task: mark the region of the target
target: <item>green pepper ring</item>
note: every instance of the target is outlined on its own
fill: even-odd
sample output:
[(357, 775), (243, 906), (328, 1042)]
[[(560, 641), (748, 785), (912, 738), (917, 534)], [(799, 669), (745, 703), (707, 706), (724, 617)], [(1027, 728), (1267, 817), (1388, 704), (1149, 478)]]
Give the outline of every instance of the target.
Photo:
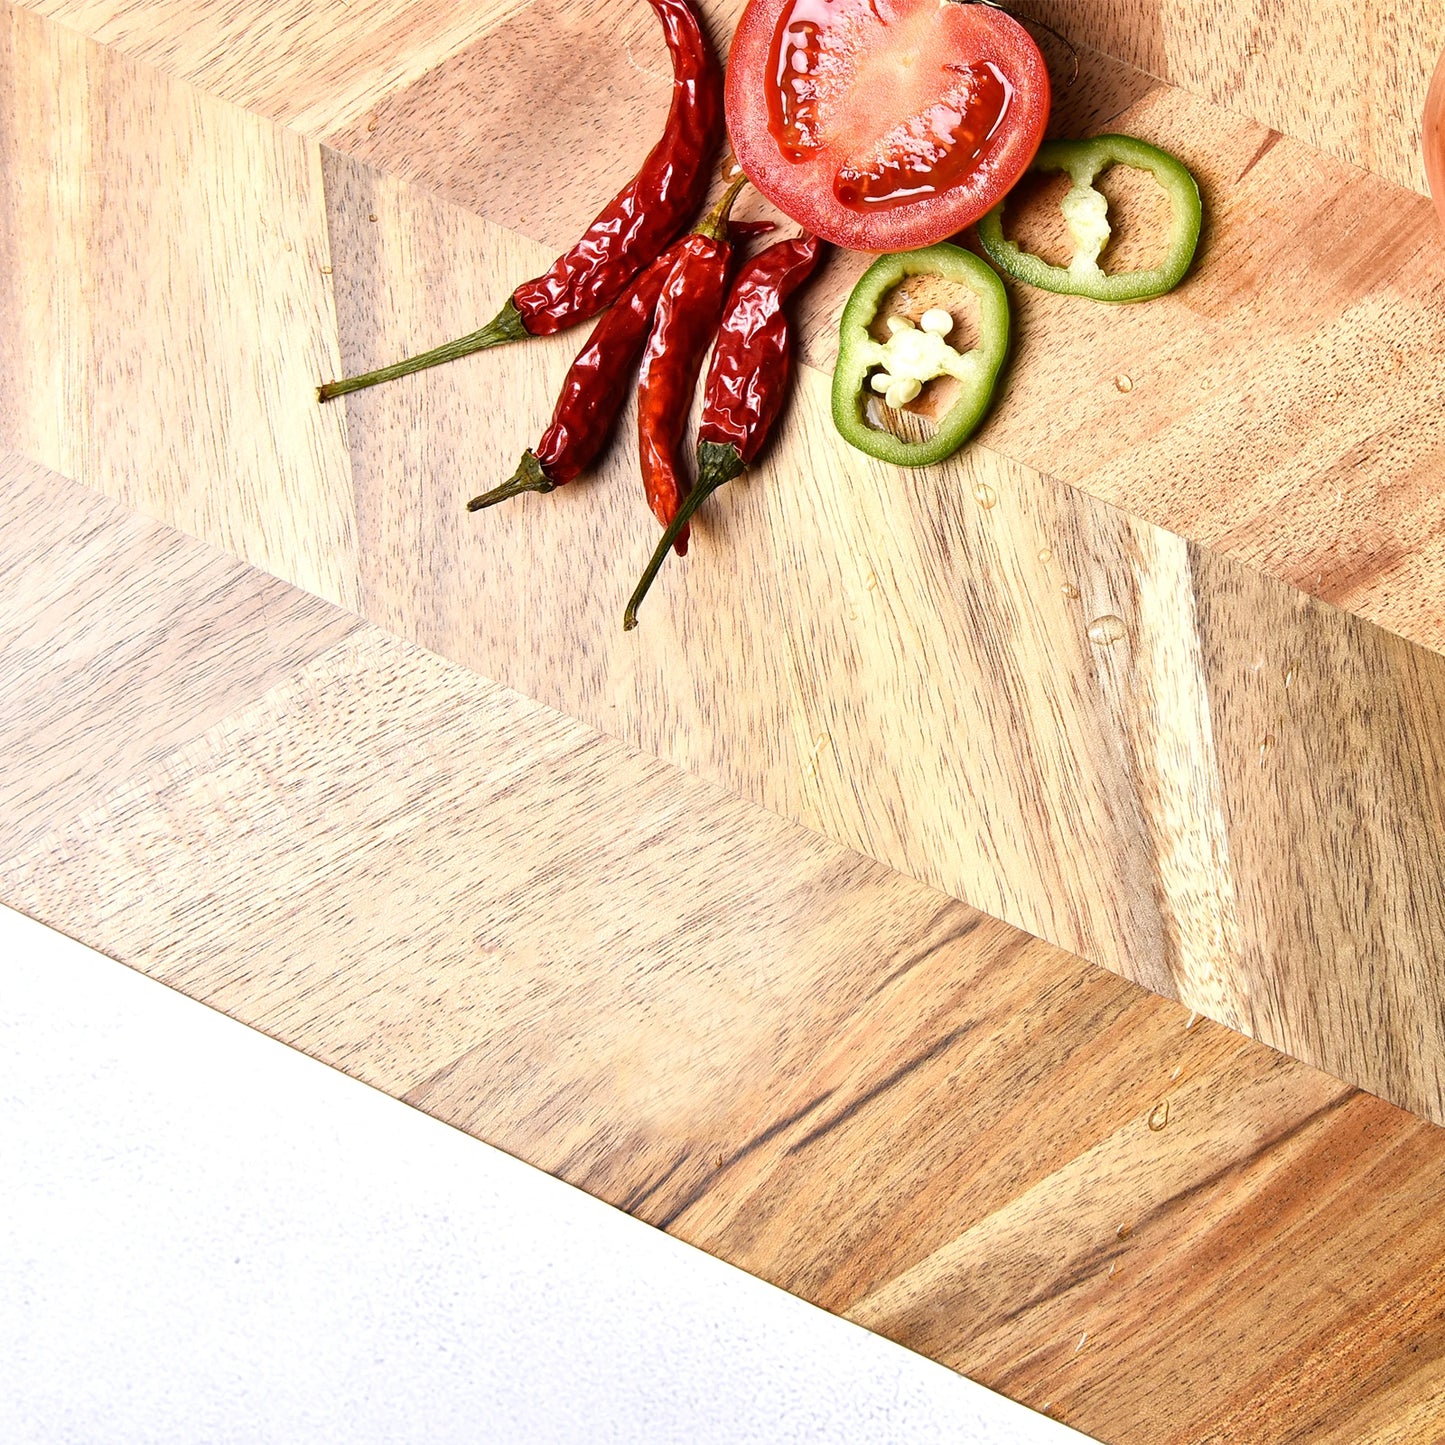
[(1194, 257), (1202, 225), (1202, 203), (1197, 183), (1186, 167), (1172, 155), (1135, 137), (1106, 135), (1083, 140), (1046, 142), (1039, 150), (1030, 170), (1067, 173), (1076, 186), (1089, 186), (1111, 165), (1120, 164), (1151, 173), (1169, 198), (1173, 217), (1169, 251), (1163, 263), (1154, 269), (1081, 275), (1070, 268), (1051, 265), (1004, 237), (1002, 223), (1005, 200), (978, 223), (978, 238), (992, 260), (1014, 279), (1060, 294), (1079, 295), (1103, 302), (1122, 303), (1151, 299), (1172, 290), (1183, 279)]
[[(957, 450), (979, 426), (991, 406), (997, 379), (1009, 351), (1010, 311), (1007, 293), (996, 273), (979, 257), (946, 241), (920, 250), (882, 255), (865, 271), (850, 296), (839, 322), (839, 351), (833, 379), (832, 402), (834, 425), (846, 441), (871, 456), (899, 466), (916, 467), (939, 462)], [(976, 384), (964, 387), (957, 401), (939, 422), (934, 436), (922, 442), (908, 442), (866, 422), (862, 405), (868, 394), (869, 373), (878, 363), (879, 344), (867, 332), (888, 293), (908, 275), (936, 275), (969, 288), (980, 302), (980, 345), (966, 355), (978, 358)]]

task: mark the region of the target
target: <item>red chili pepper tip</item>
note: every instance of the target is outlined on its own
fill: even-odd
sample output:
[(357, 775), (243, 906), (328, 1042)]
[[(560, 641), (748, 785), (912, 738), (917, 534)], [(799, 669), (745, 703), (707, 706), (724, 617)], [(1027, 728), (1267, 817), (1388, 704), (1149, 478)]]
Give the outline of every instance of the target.
[(637, 612), (675, 540), (685, 534), (691, 517), (713, 491), (742, 473), (761, 451), (782, 409), (791, 376), (792, 337), (786, 308), (791, 296), (812, 276), (822, 252), (817, 237), (805, 236), (772, 245), (748, 262), (735, 280), (724, 309), (705, 389), (703, 410), (698, 429), (698, 481), (667, 527), (623, 614), (625, 631), (637, 626)]
[(626, 606), (623, 623), (624, 631), (631, 631), (638, 626), (637, 610), (650, 588), (676, 539), (686, 530), (691, 518), (707, 498), (720, 487), (744, 473), (745, 466), (736, 448), (730, 444), (721, 445), (705, 442), (699, 445), (699, 476), (697, 482), (659, 542)]
[[(639, 370), (637, 414), (640, 470), (649, 506), (664, 528), (671, 526), (690, 486), (680, 446), (703, 358), (715, 334), (722, 311), (732, 248), (727, 238), (730, 209), (747, 178), (741, 176), (728, 187), (699, 226), (672, 249), (675, 258), (662, 289)], [(674, 533), (674, 547), (681, 554), (686, 550), (686, 528)]]
[(577, 478), (594, 463), (603, 450), (624, 401), (629, 379), (648, 336), (657, 300), (672, 265), (670, 250), (634, 279), (625, 293), (602, 317), (570, 367), (553, 411), (552, 421), (536, 446), (525, 454), (515, 474), (507, 482), (468, 503), (469, 511), (476, 511), (528, 491), (546, 492)]

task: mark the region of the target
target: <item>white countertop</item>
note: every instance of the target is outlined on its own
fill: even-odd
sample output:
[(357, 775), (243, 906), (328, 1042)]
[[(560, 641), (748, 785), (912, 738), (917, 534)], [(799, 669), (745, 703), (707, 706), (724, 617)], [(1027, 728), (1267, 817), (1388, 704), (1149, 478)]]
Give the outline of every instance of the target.
[(0, 1439), (8, 1445), (182, 1445), (442, 1442), (830, 1442), (1061, 1445), (1084, 1437), (693, 1249), (497, 1151), (36, 924), (0, 907), (0, 1387)]

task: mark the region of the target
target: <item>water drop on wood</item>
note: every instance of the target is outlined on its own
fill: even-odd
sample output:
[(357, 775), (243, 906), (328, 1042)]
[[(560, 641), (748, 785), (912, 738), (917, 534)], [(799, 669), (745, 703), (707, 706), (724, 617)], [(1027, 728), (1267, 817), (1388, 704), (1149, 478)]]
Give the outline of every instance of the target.
[(1114, 378), (1114, 385), (1117, 391), (1124, 394), (1132, 392), (1134, 385), (1133, 379), (1129, 376), (1121, 373)]
[(1127, 629), (1121, 618), (1112, 614), (1107, 614), (1094, 620), (1088, 627), (1088, 637), (1094, 644), (1101, 646), (1110, 646), (1127, 636)]
[(1060, 592), (1066, 599), (1073, 600), (1079, 598), (1080, 592), (1077, 586), (1070, 582), (1066, 582), (1061, 585)]
[(998, 498), (995, 489), (987, 483), (978, 483), (973, 489), (973, 495), (978, 505), (985, 510), (991, 509), (997, 504)]

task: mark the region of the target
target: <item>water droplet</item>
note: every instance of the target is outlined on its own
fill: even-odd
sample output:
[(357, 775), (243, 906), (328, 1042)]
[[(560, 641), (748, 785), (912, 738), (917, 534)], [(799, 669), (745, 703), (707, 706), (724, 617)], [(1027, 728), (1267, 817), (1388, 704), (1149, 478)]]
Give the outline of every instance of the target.
[(1184, 1027), (1186, 1032), (1192, 1030), (1198, 1022), (1199, 1016), (1196, 1011), (1191, 1013)]
[(1077, 586), (1070, 582), (1066, 582), (1061, 585), (1060, 592), (1067, 599), (1073, 600), (1079, 598), (1080, 592)]
[(1275, 735), (1271, 733), (1265, 735), (1260, 744), (1259, 753), (1259, 764), (1264, 766), (1277, 741)]
[(379, 219), (376, 213), (370, 213), (368, 217), (369, 222), (375, 222)]
[(1112, 614), (1107, 614), (1094, 620), (1088, 627), (1088, 637), (1094, 644), (1101, 646), (1110, 646), (1127, 636), (1127, 628), (1121, 618)]
[(1170, 1107), (1167, 1100), (1157, 1104), (1148, 1116), (1147, 1125), (1151, 1132), (1161, 1132), (1167, 1125), (1169, 1118)]
[(1076, 1354), (1082, 1349), (1088, 1338), (1088, 1334), (1086, 1330), (1081, 1336), (1075, 1347), (1074, 1352)]
[(1176, 1066), (1171, 1075), (1171, 1080), (1178, 1080), (1182, 1074), (1182, 1066)]
[(379, 118), (374, 115), (369, 120), (366, 127), (368, 132), (373, 132), (377, 130), (379, 123)]
[(1112, 1261), (1108, 1273), (1108, 1277), (1112, 1278), (1117, 1268), (1117, 1261)]
[(973, 496), (978, 505), (985, 510), (991, 509), (997, 504), (998, 498), (996, 491), (992, 486), (986, 483), (978, 483), (973, 489)]
[(1047, 547), (1042, 547), (1038, 553), (1038, 559), (1040, 563), (1047, 564), (1053, 559), (1053, 553), (1051, 549)]
[(725, 158), (722, 169), (722, 180), (729, 184), (743, 174), (742, 169), (733, 154), (729, 153)]
[(1125, 1224), (1121, 1224), (1116, 1231), (1116, 1237), (1120, 1240), (1126, 1240), (1132, 1235), (1132, 1226)]
[(1126, 374), (1121, 373), (1115, 376), (1114, 381), (1114, 385), (1117, 391), (1124, 394), (1132, 392), (1134, 385), (1133, 379)]
[(1284, 675), (1284, 686), (1286, 690), (1291, 689), (1297, 676), (1297, 663), (1290, 663), (1287, 668)]
[(865, 580), (865, 586), (867, 590), (872, 591), (877, 589), (878, 585), (878, 579), (875, 572), (870, 569)]

